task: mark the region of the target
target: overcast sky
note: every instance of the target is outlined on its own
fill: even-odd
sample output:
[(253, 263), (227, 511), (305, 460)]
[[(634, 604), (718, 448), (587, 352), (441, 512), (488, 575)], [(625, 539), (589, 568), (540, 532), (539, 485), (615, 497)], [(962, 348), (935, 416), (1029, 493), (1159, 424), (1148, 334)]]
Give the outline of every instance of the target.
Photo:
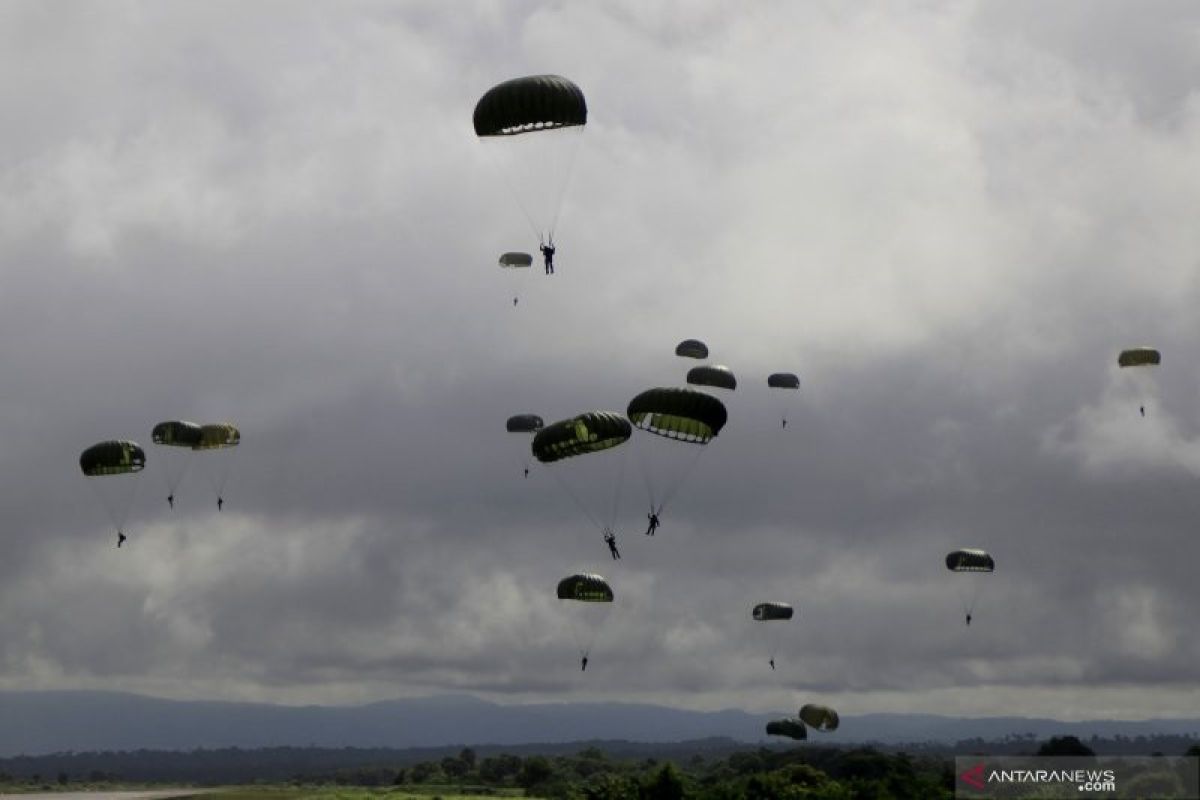
[[(170, 697), (337, 704), (461, 690), (504, 702), (600, 699), (787, 711), (814, 700), (842, 710), (1128, 718), (1198, 714), (1200, 536), (1200, 8), (1191, 2), (798, 3), (794, 2), (5, 2), (0, 3), (0, 453), (4, 556), (0, 561), (0, 688), (112, 688)], [(638, 435), (626, 451), (520, 474), (528, 440), (503, 432), (508, 415), (532, 411), (554, 421), (590, 409), (620, 410), (645, 387), (680, 384), (688, 366), (672, 348), (695, 336), (738, 375), (728, 425), (686, 478), (654, 539), (643, 536), (647, 500), (638, 451), (687, 447)], [(470, 125), (475, 100), (495, 82), (539, 72), (566, 75), (584, 89), (590, 110), (557, 224), (558, 273), (521, 275), (519, 307), (496, 256), (538, 244), (502, 172)], [(150, 445), (151, 426), (165, 419), (232, 420), (243, 431), (219, 515), (202, 464), (188, 472), (168, 509), (162, 448)], [(90, 443), (132, 437), (148, 449), (122, 550), (77, 457)], [(571, 629), (578, 609), (554, 599), (557, 579), (578, 570), (604, 573), (617, 595), (582, 674)], [(968, 629), (946, 552), (981, 547), (996, 557)], [(623, 476), (616, 521), (624, 559), (610, 560), (598, 530), (564, 490), (578, 479), (583, 503), (606, 508)], [(792, 602), (798, 615), (779, 627), (776, 672), (749, 609), (764, 600)], [(784, 431), (765, 376), (779, 370), (800, 374)], [(1161, 368), (1119, 371), (1117, 352), (1147, 343), (1163, 350)]]

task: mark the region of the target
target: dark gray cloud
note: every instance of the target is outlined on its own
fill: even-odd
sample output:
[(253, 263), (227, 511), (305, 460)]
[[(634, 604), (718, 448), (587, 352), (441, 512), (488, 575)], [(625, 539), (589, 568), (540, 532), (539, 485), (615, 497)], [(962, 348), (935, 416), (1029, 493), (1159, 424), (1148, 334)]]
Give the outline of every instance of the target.
[[(822, 9), (770, 3), (733, 15), (719, 4), (568, 6), (541, 4), (318, 5), (70, 5), (50, 16), (36, 2), (5, 7), (3, 88), (17, 114), (0, 171), (0, 338), (6, 558), (0, 568), (0, 686), (111, 687), (168, 695), (335, 702), (458, 689), (509, 699), (638, 698), (702, 707), (787, 708), (817, 696), (846, 708), (1078, 716), (1178, 713), (1195, 693), (1193, 481), (1200, 467), (1196, 377), (1186, 367), (1197, 353), (1196, 112), (1184, 48), (1156, 49), (1154, 29), (1193, 30), (1196, 13), (1105, 5), (1103, 13), (1011, 6)], [(685, 337), (701, 337), (740, 377), (729, 424), (682, 486), (654, 540), (642, 536), (646, 499), (638, 450), (656, 440), (522, 479), (526, 443), (502, 430), (507, 415), (530, 411), (554, 420), (590, 408), (619, 410), (643, 387), (679, 383), (687, 367), (670, 352)], [(586, 89), (592, 113), (562, 210), (558, 276), (525, 275), (517, 310), (497, 253), (534, 247), (529, 228), (467, 123), (475, 99), (494, 81), (544, 70), (571, 75)], [(155, 447), (130, 513), (131, 548), (116, 552), (101, 508), (75, 465), (80, 449), (103, 437), (148, 438), (157, 420), (236, 420), (244, 434), (219, 516), (199, 468), (185, 478), (172, 514)], [(557, 578), (580, 569), (608, 574), (618, 595), (586, 676), (578, 673), (570, 612), (552, 597)], [(997, 557), (970, 630), (943, 554), (959, 546), (985, 547)], [(764, 674), (767, 647), (748, 610), (768, 598), (794, 602), (800, 614), (778, 634), (779, 671)], [(567, 487), (602, 518), (621, 471), (621, 562), (613, 563)], [(1116, 369), (1116, 352), (1149, 342), (1165, 352), (1154, 380)], [(782, 368), (802, 375), (785, 433), (764, 376)], [(1091, 43), (1134, 28), (1116, 52)]]

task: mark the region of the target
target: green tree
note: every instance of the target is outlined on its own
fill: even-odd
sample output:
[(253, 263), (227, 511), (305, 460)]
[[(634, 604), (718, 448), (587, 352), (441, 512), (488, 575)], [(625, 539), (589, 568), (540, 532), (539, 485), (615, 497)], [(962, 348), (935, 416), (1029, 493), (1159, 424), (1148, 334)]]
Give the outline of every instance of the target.
[(546, 781), (555, 773), (548, 759), (543, 756), (532, 756), (524, 760), (516, 779), (516, 783), (527, 790)]
[(684, 800), (684, 784), (673, 763), (668, 762), (659, 769), (645, 786), (642, 796), (645, 800)]

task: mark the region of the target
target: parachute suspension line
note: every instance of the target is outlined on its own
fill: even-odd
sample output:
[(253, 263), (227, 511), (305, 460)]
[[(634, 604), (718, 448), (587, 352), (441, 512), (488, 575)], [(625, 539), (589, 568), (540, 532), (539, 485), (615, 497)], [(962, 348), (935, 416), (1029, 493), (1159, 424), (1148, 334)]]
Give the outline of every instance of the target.
[(667, 487), (662, 500), (658, 507), (657, 512), (661, 513), (674, 498), (685, 481), (695, 469), (700, 458), (707, 449), (707, 445), (702, 446), (697, 446), (695, 455), (688, 461), (680, 475), (672, 484)]
[(620, 461), (617, 472), (616, 480), (616, 484), (614, 488), (613, 499), (609, 514), (607, 527), (611, 529), (615, 523), (617, 515), (619, 511), (624, 482), (624, 477), (627, 461), (627, 455), (625, 448), (621, 448)]
[(656, 494), (650, 468), (647, 462), (646, 454), (639, 448), (638, 456), (644, 483), (646, 487), (651, 513), (658, 513), (661, 509), (656, 502)]
[[(526, 205), (522, 196), (523, 194), (515, 184), (504, 165), (500, 163), (501, 159), (498, 155), (489, 151), (488, 156), (493, 162), (493, 171), (500, 173), (511, 195), (524, 216), (532, 231), (538, 238), (540, 243), (544, 243), (546, 232), (540, 231), (531, 213)], [(485, 145), (485, 150), (489, 150)], [(552, 228), (550, 234), (552, 238)]]
[(552, 474), (562, 490), (570, 497), (577, 507), (591, 523), (594, 526), (603, 532), (603, 526), (600, 522), (591, 512), (562, 477), (556, 469), (551, 468), (546, 471)]
[(549, 224), (548, 235), (551, 241), (556, 229), (566, 191), (570, 183), (577, 155), (582, 139), (583, 128), (581, 127), (576, 131), (572, 130), (562, 131), (566, 135), (571, 136), (574, 140), (565, 159), (566, 163), (563, 178), (554, 201), (554, 212)]

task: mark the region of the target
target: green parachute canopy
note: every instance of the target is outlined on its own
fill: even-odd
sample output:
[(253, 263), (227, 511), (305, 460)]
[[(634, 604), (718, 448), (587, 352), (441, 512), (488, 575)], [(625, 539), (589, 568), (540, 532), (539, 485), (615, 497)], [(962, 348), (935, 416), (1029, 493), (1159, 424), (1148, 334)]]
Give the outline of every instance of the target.
[(1139, 347), (1130, 349), (1124, 350), (1119, 354), (1118, 361), (1119, 366), (1123, 368), (1125, 367), (1159, 365), (1161, 362), (1161, 353), (1156, 349), (1148, 347)]
[(509, 80), (492, 87), (477, 102), (473, 116), (474, 128), (477, 136), (486, 137), (514, 135), (559, 128), (585, 125), (587, 120), (587, 106), (583, 93), (578, 86), (566, 78), (555, 75), (536, 75)]
[(651, 388), (641, 393), (631, 400), (627, 409), (629, 420), (638, 428), (660, 436), (685, 442), (705, 444), (718, 434), (727, 422), (727, 410), (719, 399), (688, 388)]
[(240, 432), (237, 427), (229, 423), (202, 424), (200, 440), (192, 449), (197, 450), (206, 450), (226, 448), (237, 446), (240, 442)]
[(799, 710), (799, 718), (810, 727), (822, 732), (829, 732), (837, 729), (840, 721), (837, 712), (828, 706), (813, 704), (806, 704)]
[(540, 416), (533, 414), (520, 414), (509, 417), (506, 423), (506, 428), (507, 432), (516, 433), (534, 433), (540, 430), (544, 427), (544, 421)]
[(571, 600), (590, 603), (612, 603), (614, 599), (613, 591), (605, 579), (600, 575), (579, 573), (564, 578), (557, 584), (557, 598), (563, 600)]
[(981, 549), (960, 549), (947, 554), (945, 561), (948, 569), (957, 572), (981, 572), (990, 573), (994, 571), (994, 561), (991, 555)]
[(794, 612), (793, 608), (790, 604), (775, 602), (764, 602), (753, 607), (752, 614), (752, 618), (757, 621), (767, 621), (788, 620), (792, 619)]
[(531, 447), (533, 455), (542, 463), (551, 463), (567, 458), (601, 451), (620, 445), (629, 439), (632, 434), (632, 427), (625, 417), (611, 412), (593, 411), (543, 427), (534, 438)]
[(687, 374), (687, 383), (694, 385), (708, 386), (730, 390), (735, 390), (737, 385), (736, 377), (728, 367), (720, 365), (703, 365), (691, 368)]
[(774, 736), (781, 736), (791, 738), (797, 740), (807, 740), (807, 731), (803, 722), (798, 719), (782, 719), (778, 720), (769, 721), (766, 726), (766, 734)]
[(173, 420), (157, 423), (152, 430), (152, 441), (156, 444), (167, 446), (193, 448), (201, 443), (202, 437), (202, 427), (198, 424), (186, 421)]
[(499, 259), (499, 266), (503, 268), (527, 268), (531, 266), (532, 262), (532, 257), (530, 253), (516, 252), (508, 252), (501, 255)]
[(702, 341), (695, 339), (686, 339), (678, 344), (675, 349), (675, 355), (695, 359), (706, 359), (709, 355), (709, 351), (706, 345)]
[(110, 440), (98, 443), (84, 450), (80, 456), (80, 464), (83, 474), (90, 477), (129, 474), (140, 472), (145, 466), (146, 457), (143, 448), (135, 442), (128, 440)]
[(769, 375), (767, 381), (768, 387), (775, 388), (798, 390), (800, 387), (800, 382), (798, 376), (793, 373), (780, 372)]

